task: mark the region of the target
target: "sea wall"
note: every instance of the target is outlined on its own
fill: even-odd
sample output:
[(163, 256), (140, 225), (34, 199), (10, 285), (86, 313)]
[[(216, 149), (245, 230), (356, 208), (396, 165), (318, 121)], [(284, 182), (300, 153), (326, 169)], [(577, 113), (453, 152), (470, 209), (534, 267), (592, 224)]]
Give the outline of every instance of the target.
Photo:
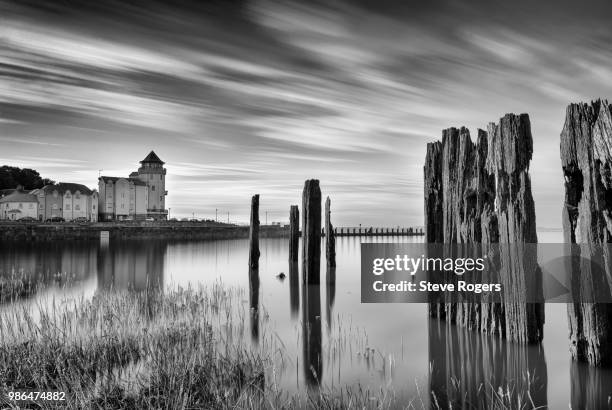
[[(108, 231), (110, 239), (161, 239), (184, 240), (207, 240), (248, 238), (249, 226), (197, 224), (147, 223), (120, 223), (73, 224), (66, 223), (48, 224), (0, 223), (0, 242), (35, 242), (56, 241), (99, 240), (101, 231)], [(268, 238), (289, 237), (289, 228), (280, 226), (260, 226), (260, 237)]]

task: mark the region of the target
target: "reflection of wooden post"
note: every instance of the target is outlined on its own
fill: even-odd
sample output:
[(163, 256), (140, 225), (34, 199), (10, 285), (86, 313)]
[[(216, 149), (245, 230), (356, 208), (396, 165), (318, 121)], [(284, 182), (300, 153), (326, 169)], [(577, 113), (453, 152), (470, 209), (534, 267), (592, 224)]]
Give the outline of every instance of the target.
[(323, 366), (321, 320), (321, 311), (320, 288), (319, 284), (306, 284), (302, 286), (302, 316), (303, 362), (304, 376), (308, 388), (316, 387), (320, 385), (322, 378)]
[(320, 255), (321, 251), (320, 247), (321, 237), (321, 193), (318, 180), (313, 179), (305, 182), (303, 193), (303, 203), (302, 210), (303, 214), (302, 221), (302, 239), (303, 249), (302, 253), (303, 261), (303, 282), (311, 284), (316, 284), (320, 283)]
[(299, 276), (298, 261), (289, 260), (289, 277), (290, 299), (290, 303), (291, 317), (294, 318), (296, 317), (299, 311)]
[(330, 198), (327, 196), (325, 204), (325, 230), (326, 234), (325, 238), (326, 246), (326, 256), (327, 266), (332, 267), (336, 267), (335, 236), (333, 226), (330, 220), (330, 213), (331, 215), (330, 206)]
[(298, 205), (291, 205), (290, 210), (290, 219), (289, 258), (290, 261), (298, 261), (299, 230), (299, 209)]
[(259, 258), (260, 254), (259, 247), (259, 227), (260, 223), (259, 218), (259, 194), (252, 196), (251, 207), (250, 225), (249, 240), (249, 267), (253, 269), (258, 267)]
[(249, 296), (250, 316), (250, 320), (251, 336), (253, 341), (257, 343), (259, 342), (259, 289), (260, 287), (259, 272), (258, 268), (249, 268)]

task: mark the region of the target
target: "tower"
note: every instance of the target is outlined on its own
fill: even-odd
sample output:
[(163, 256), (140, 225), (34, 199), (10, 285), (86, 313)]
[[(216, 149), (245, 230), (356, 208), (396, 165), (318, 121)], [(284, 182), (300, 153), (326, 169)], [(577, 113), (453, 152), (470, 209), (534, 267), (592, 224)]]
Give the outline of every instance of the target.
[(166, 169), (162, 166), (165, 164), (152, 150), (140, 163), (141, 165), (137, 172), (132, 175), (147, 184), (148, 190), (148, 199), (147, 218), (153, 218), (156, 220), (163, 220), (167, 218), (167, 211), (165, 208), (165, 197), (168, 193), (165, 189), (165, 183)]

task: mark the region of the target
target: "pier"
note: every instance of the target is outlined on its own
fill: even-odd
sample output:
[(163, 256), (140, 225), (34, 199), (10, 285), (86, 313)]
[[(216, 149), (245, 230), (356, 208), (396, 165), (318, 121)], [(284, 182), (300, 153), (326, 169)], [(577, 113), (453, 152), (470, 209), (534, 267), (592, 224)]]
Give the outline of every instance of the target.
[(424, 236), (424, 231), (423, 227), (365, 227), (362, 226), (358, 227), (335, 227), (334, 230), (335, 237), (358, 236), (411, 236)]

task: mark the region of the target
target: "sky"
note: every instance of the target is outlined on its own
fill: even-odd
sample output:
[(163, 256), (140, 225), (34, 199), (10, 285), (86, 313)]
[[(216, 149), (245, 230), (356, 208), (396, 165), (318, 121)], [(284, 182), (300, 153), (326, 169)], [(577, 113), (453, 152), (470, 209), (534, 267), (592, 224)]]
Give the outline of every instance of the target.
[(612, 4), (607, 1), (433, 1), (423, 2), (380, 0), (290, 2), (221, 0), (197, 3), (178, 1), (171, 6), (154, 1), (0, 1), (0, 164), (34, 168), (55, 181), (82, 183), (96, 189), (98, 175), (127, 176), (152, 149), (167, 163), (167, 204), (173, 217), (215, 218), (215, 211), (234, 222), (247, 222), (251, 195), (259, 193), (261, 221), (288, 221), (289, 205), (300, 204), (304, 179), (319, 178), (323, 197), (330, 196), (335, 226), (417, 226), (423, 223), (423, 166), (426, 144), (439, 138), (443, 128), (467, 126), (472, 134), (508, 113), (529, 113), (535, 145), (531, 172), (538, 227), (559, 227), (564, 188), (559, 155), (559, 139), (568, 103), (612, 97)]

